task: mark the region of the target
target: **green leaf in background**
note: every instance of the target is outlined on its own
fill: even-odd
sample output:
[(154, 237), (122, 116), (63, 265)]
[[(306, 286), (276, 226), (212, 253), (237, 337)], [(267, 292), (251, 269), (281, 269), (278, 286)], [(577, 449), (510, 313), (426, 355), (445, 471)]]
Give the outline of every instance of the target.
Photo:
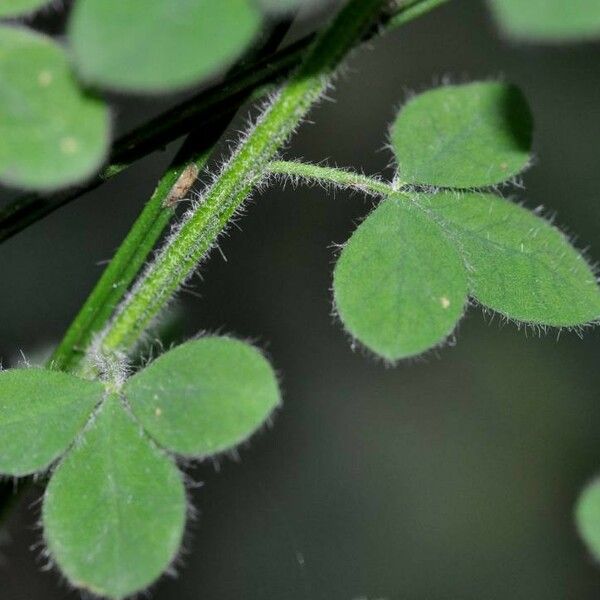
[(84, 94), (73, 79), (65, 53), (61, 47), (46, 37), (18, 27), (0, 26), (0, 182), (21, 187), (42, 190), (56, 188), (75, 183), (92, 174), (100, 165), (106, 153), (109, 139), (109, 112), (102, 102)]
[(492, 11), (496, 17), (502, 29), (510, 36), (516, 39), (543, 42), (565, 42), (597, 39), (600, 35), (600, 2), (596, 0), (490, 0)]
[(303, 0), (257, 0), (257, 3), (260, 8), (267, 12), (276, 13), (274, 14), (289, 12), (300, 9), (303, 4)]
[(276, 377), (270, 364), (258, 350), (246, 343), (226, 337), (207, 337), (199, 340), (188, 342), (166, 353), (127, 381), (123, 389), (133, 412), (149, 433), (165, 448), (187, 456), (203, 457), (230, 449), (242, 442), (263, 425), (281, 401)]
[(571, 245), (562, 233), (543, 219), (515, 204), (491, 194), (471, 193), (460, 195), (452, 191), (433, 195), (420, 194), (415, 201), (434, 216), (449, 237), (455, 240), (462, 252), (469, 271), (472, 293), (480, 303), (510, 318), (529, 323), (557, 326), (575, 326), (587, 323), (600, 317), (600, 293), (595, 276), (583, 257)]
[(575, 519), (578, 531), (590, 551), (596, 560), (600, 560), (600, 480), (596, 479), (585, 488), (580, 496), (575, 509)]
[(419, 354), (443, 342), (453, 331), (463, 312), (467, 296), (467, 276), (462, 259), (453, 243), (446, 238), (441, 229), (406, 197), (387, 199), (358, 227), (342, 251), (334, 271), (334, 298), (339, 316), (350, 334), (371, 350), (391, 361)]
[(137, 92), (161, 92), (185, 87), (217, 73), (237, 59), (253, 40), (260, 27), (260, 14), (248, 0), (102, 0), (77, 0), (71, 19), (69, 33), (77, 71), (85, 81), (112, 89)]
[(257, 0), (259, 7), (263, 10), (268, 13), (278, 14), (287, 13), (305, 8), (315, 8), (319, 3), (323, 3), (327, 4), (327, 1), (319, 0)]
[(0, 474), (22, 476), (44, 470), (68, 448), (89, 418), (95, 405), (102, 399), (104, 388), (99, 382), (88, 381), (63, 373), (41, 369), (30, 368), (0, 371)]
[(524, 169), (529, 162), (532, 139), (532, 118), (523, 95), (516, 87), (500, 83), (478, 82), (464, 85), (439, 87), (415, 97), (402, 108), (391, 128), (391, 142), (398, 161), (400, 179), (406, 183), (461, 188), (468, 188), (490, 186), (506, 181)]
[(169, 457), (155, 447), (127, 412), (117, 397), (113, 396), (105, 401), (95, 419), (81, 437), (76, 447), (67, 454), (51, 478), (44, 497), (43, 512), (44, 536), (51, 556), (71, 583), (101, 596), (119, 599), (144, 589), (160, 576), (173, 560), (180, 546), (185, 523), (186, 497), (181, 475)]
[(24, 15), (31, 13), (35, 11), (44, 5), (48, 4), (50, 0), (2, 0), (0, 3), (0, 17), (10, 17)]

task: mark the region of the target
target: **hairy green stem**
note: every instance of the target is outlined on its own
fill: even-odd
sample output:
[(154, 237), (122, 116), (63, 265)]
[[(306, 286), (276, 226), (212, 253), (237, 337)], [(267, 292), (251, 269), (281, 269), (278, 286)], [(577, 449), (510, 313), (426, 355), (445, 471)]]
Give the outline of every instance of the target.
[(293, 183), (300, 181), (334, 186), (346, 189), (350, 189), (377, 196), (387, 196), (399, 190), (403, 185), (399, 182), (395, 182), (393, 186), (376, 178), (338, 168), (327, 167), (295, 161), (271, 161), (267, 167), (268, 174), (290, 178)]
[(174, 213), (174, 206), (164, 204), (182, 175), (191, 163), (200, 170), (204, 165), (226, 122), (216, 126), (211, 132), (202, 131), (202, 139), (206, 142), (204, 150), (196, 151), (196, 140), (188, 139), (168, 169), (160, 180), (156, 189), (112, 259), (51, 357), (49, 363), (52, 368), (58, 370), (73, 370), (83, 356), (94, 334), (101, 329), (109, 318), (143, 265)]
[[(199, 173), (208, 161), (214, 147), (245, 98), (239, 97), (237, 104), (227, 104), (229, 112), (222, 114), (220, 118), (209, 125), (192, 131), (180, 149), (172, 163), (160, 180), (157, 187), (71, 325), (49, 361), (50, 366), (57, 370), (76, 370), (95, 334), (104, 327), (151, 253), (174, 213), (175, 204), (189, 194)], [(250, 53), (251, 57), (269, 54), (280, 44), (291, 26), (291, 21), (287, 20), (276, 25), (265, 35), (264, 40)], [(233, 72), (239, 71), (241, 67), (235, 66)]]
[(104, 333), (100, 349), (102, 353), (128, 352), (135, 346), (144, 332), (194, 270), (253, 188), (262, 178), (269, 162), (277, 153), (328, 86), (330, 78), (342, 59), (379, 15), (386, 0), (350, 0), (324, 34), (318, 38), (297, 72), (293, 75), (267, 107), (205, 195), (197, 209), (190, 212), (157, 257), (156, 261), (150, 264)]

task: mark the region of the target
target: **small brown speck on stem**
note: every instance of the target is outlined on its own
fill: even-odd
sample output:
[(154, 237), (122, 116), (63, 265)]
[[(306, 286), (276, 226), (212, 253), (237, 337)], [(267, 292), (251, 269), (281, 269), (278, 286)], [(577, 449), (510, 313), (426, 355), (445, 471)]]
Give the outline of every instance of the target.
[(172, 207), (184, 198), (195, 182), (200, 171), (195, 163), (189, 163), (182, 172), (177, 181), (169, 193), (164, 201), (164, 207)]

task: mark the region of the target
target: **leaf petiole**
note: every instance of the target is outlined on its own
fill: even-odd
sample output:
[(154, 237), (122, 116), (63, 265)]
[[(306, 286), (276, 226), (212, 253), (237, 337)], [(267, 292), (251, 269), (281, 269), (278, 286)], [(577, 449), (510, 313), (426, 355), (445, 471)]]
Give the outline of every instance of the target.
[(343, 189), (350, 189), (374, 196), (385, 197), (400, 190), (405, 185), (401, 182), (387, 183), (377, 178), (353, 172), (349, 170), (331, 167), (327, 167), (296, 161), (271, 161), (267, 167), (267, 172), (272, 175), (290, 180), (294, 183), (304, 182), (321, 184), (325, 186), (331, 186)]

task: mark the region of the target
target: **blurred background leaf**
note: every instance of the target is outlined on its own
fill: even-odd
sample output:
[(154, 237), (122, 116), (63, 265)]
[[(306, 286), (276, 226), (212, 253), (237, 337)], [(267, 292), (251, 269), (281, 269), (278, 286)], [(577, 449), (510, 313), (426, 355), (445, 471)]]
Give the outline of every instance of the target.
[(258, 4), (265, 12), (277, 15), (289, 13), (296, 10), (303, 9), (311, 9), (316, 7), (320, 4), (325, 4), (332, 1), (330, 0), (255, 0)]
[(600, 37), (600, 1), (594, 0), (489, 0), (493, 11), (497, 18), (499, 24), (508, 36), (520, 40), (549, 43), (582, 41)]
[(251, 5), (250, 0), (178, 0), (174, 2), (170, 0), (79, 0), (75, 5), (69, 28), (69, 37), (77, 71), (84, 81), (107, 88), (131, 92), (163, 92), (186, 87), (208, 77), (216, 75), (240, 56), (258, 33), (261, 21), (259, 12)]
[(0, 97), (0, 180), (8, 184), (29, 189), (46, 190), (65, 186), (81, 181), (98, 169), (106, 153), (109, 140), (109, 112), (104, 102), (86, 94), (72, 76), (69, 63), (63, 48), (47, 37), (22, 28), (5, 25), (0, 27), (0, 79), (3, 88)]
[(49, 0), (3, 0), (0, 6), (0, 17), (10, 17), (29, 14), (43, 6), (49, 3)]

